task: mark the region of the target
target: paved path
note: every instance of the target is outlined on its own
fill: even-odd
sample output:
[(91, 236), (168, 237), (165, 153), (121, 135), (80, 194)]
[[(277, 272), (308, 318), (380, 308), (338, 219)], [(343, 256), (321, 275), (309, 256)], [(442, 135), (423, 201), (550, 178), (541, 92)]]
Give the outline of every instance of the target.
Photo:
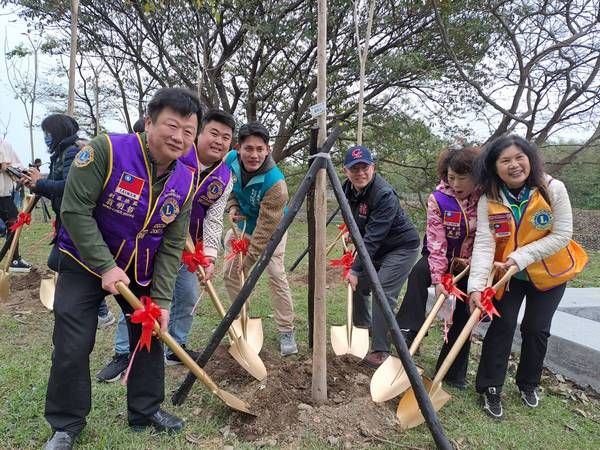
[[(581, 386), (591, 386), (595, 391), (600, 392), (600, 288), (567, 288), (565, 294), (553, 319), (545, 362), (545, 366), (555, 373), (559, 373)], [(520, 351), (521, 337), (518, 327), (513, 342), (513, 351)], [(487, 327), (481, 326), (475, 331), (484, 335)], [(519, 314), (519, 324), (523, 315), (525, 301)], [(433, 301), (433, 293), (430, 289), (430, 307)]]

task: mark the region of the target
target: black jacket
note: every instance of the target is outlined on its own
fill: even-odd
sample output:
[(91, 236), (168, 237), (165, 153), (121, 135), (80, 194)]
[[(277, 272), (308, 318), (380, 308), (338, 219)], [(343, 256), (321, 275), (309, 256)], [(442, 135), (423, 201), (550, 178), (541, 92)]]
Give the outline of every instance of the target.
[[(414, 249), (419, 247), (420, 243), (418, 232), (400, 205), (398, 197), (392, 186), (376, 172), (373, 179), (362, 192), (356, 192), (348, 179), (344, 183), (343, 188), (350, 205), (353, 215), (372, 261), (376, 261), (380, 259), (386, 254), (399, 248)], [(361, 259), (357, 257), (351, 269), (360, 274), (363, 270)]]
[(75, 142), (79, 139), (77, 135), (73, 135), (63, 140), (51, 155), (50, 160), (50, 167), (48, 177), (37, 181), (35, 188), (31, 190), (36, 194), (49, 198), (51, 201), (51, 205), (56, 217), (56, 233), (60, 227), (60, 211), (63, 194), (68, 173), (75, 156), (80, 149)]

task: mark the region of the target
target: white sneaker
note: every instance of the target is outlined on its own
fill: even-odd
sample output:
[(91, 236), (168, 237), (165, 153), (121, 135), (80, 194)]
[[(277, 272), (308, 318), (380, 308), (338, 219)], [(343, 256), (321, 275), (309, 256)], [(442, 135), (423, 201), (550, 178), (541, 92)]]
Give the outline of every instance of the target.
[(103, 329), (108, 327), (114, 323), (115, 323), (115, 318), (113, 314), (109, 311), (106, 316), (98, 316), (98, 323), (97, 328), (99, 329)]

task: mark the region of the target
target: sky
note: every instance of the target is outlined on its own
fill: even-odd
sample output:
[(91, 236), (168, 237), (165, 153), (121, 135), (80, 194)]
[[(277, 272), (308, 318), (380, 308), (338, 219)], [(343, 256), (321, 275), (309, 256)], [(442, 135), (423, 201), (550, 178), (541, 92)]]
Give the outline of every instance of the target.
[[(29, 133), (25, 111), (22, 103), (16, 99), (8, 83), (7, 78), (5, 61), (3, 55), (0, 59), (0, 96), (1, 100), (0, 113), (0, 138), (8, 124), (8, 128), (5, 140), (9, 142), (17, 153), (23, 165), (30, 163), (31, 157)], [(13, 48), (21, 42), (26, 43), (26, 38), (21, 34), (26, 32), (26, 25), (16, 16), (14, 7), (0, 7), (0, 47), (4, 55), (5, 37), (9, 49)], [(40, 157), (45, 162), (49, 161), (42, 132), (39, 125), (46, 113), (46, 108), (38, 103), (35, 108), (35, 123), (39, 124), (34, 128), (34, 149), (35, 157)], [(41, 56), (40, 61), (40, 74), (49, 69), (52, 62), (51, 58)]]

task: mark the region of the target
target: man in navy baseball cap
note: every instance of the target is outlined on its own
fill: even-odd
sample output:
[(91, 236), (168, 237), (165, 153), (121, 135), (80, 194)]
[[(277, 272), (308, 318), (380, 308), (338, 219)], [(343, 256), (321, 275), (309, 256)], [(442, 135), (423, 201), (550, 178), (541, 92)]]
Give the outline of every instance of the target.
[[(420, 244), (419, 236), (414, 226), (401, 207), (397, 195), (393, 188), (380, 174), (376, 173), (374, 161), (370, 150), (362, 146), (353, 146), (348, 149), (345, 157), (343, 170), (348, 179), (344, 183), (343, 188), (351, 210), (370, 257), (376, 269), (389, 306), (394, 309), (401, 289), (417, 257)], [(390, 345), (388, 338), (388, 329), (382, 310), (377, 303), (371, 304), (369, 282), (365, 272), (363, 261), (357, 256), (346, 278), (353, 290), (353, 322), (355, 326), (372, 328), (372, 350), (361, 363), (375, 369), (382, 364), (389, 355)]]
[(358, 163), (363, 163), (367, 165), (374, 165), (374, 160), (369, 149), (363, 146), (354, 146), (349, 148), (346, 154), (344, 165), (345, 168), (349, 168), (353, 166)]

